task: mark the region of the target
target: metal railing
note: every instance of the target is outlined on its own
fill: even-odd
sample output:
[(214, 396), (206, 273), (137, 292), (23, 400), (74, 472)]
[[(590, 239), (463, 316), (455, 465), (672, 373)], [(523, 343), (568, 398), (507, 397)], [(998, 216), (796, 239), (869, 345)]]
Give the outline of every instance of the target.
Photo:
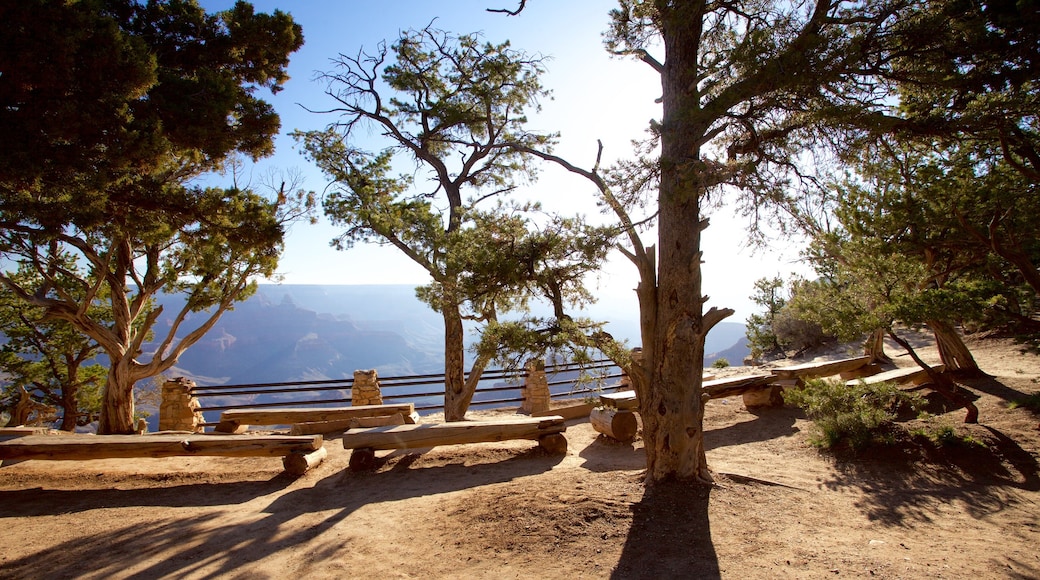
[[(206, 386), (197, 386), (192, 389), (192, 395), (199, 399), (206, 426), (216, 425), (221, 411), (248, 408), (315, 407), (350, 404), (353, 378), (329, 380)], [(546, 366), (545, 371), (552, 399), (583, 398), (600, 392), (618, 389), (622, 371), (611, 360), (598, 360), (587, 363), (566, 363)], [(378, 381), (384, 402), (413, 402), (418, 413), (425, 414), (444, 408), (444, 373), (389, 377), (379, 377)], [(521, 390), (529, 371), (492, 369), (483, 373), (471, 403), (470, 408), (495, 408), (521, 404), (524, 400)]]

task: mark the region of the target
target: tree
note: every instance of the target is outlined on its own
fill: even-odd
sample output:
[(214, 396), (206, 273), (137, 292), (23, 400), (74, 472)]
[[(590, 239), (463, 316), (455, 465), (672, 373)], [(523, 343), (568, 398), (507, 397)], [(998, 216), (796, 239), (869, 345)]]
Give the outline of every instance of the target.
[(956, 404), (963, 406), (967, 411), (965, 422), (977, 422), (978, 410), (973, 403), (958, 392), (957, 386), (944, 374), (935, 371), (923, 361), (909, 342), (897, 333), (896, 323), (912, 326), (944, 320), (944, 314), (964, 307), (959, 295), (950, 289), (923, 287), (919, 282), (927, 276), (926, 268), (920, 261), (900, 253), (898, 246), (881, 237), (851, 236), (847, 230), (837, 229), (817, 236), (809, 253), (820, 279), (803, 290), (792, 301), (792, 306), (804, 317), (808, 318), (845, 341), (854, 340), (865, 333), (880, 329), (908, 352), (912, 359), (927, 372), (934, 388)]
[(786, 298), (782, 295), (783, 281), (780, 277), (758, 279), (755, 283), (755, 293), (749, 298), (765, 310), (762, 314), (752, 314), (747, 320), (747, 331), (748, 345), (751, 349), (751, 355), (756, 358), (765, 354), (782, 353), (783, 349), (774, 330), (774, 322), (787, 302)]
[[(11, 293), (2, 293), (0, 297), (0, 332), (7, 340), (0, 349), (0, 365), (7, 376), (5, 390), (12, 407), (18, 406), (23, 397), (30, 396), (39, 403), (61, 409), (61, 430), (71, 431), (96, 419), (100, 410), (99, 395), (104, 383), (106, 372), (103, 366), (93, 361), (100, 353), (99, 345), (63, 320), (46, 320), (42, 309), (28, 307)], [(30, 269), (23, 268), (22, 272), (9, 274), (21, 284), (34, 285), (25, 278), (34, 276)], [(99, 318), (103, 316), (96, 304), (90, 307)], [(66, 259), (63, 266), (71, 269), (76, 266)], [(63, 288), (62, 292), (75, 292), (76, 288)]]
[[(608, 33), (608, 48), (639, 58), (661, 73), (663, 117), (653, 128), (660, 141), (658, 196), (658, 252), (632, 252), (642, 280), (637, 291), (640, 303), (644, 358), (633, 378), (640, 402), (648, 459), (648, 482), (677, 478), (706, 482), (711, 480), (704, 455), (701, 380), (705, 337), (712, 327), (733, 312), (728, 309), (702, 310), (708, 298), (701, 294), (701, 231), (708, 226), (703, 210), (711, 195), (720, 195), (725, 184), (739, 187), (751, 211), (765, 201), (782, 199), (794, 153), (812, 141), (806, 130), (817, 120), (813, 112), (859, 95), (855, 82), (880, 48), (878, 39), (893, 14), (894, 6), (881, 2), (852, 3), (834, 2), (738, 5), (675, 1), (638, 2), (623, 0), (612, 14), (613, 27)], [(660, 61), (649, 53), (657, 46), (663, 47), (664, 59)]]
[[(1040, 89), (1036, 82), (1040, 69), (1040, 7), (1034, 2), (997, 1), (984, 3), (961, 0), (932, 0), (909, 7), (894, 32), (898, 48), (882, 76), (898, 88), (900, 109), (875, 127), (909, 136), (928, 137), (947, 143), (980, 144), (1000, 152), (1009, 166), (1034, 182), (1040, 180), (1040, 124), (1035, 113), (1040, 107)], [(878, 112), (869, 115), (874, 123), (878, 120)]]
[[(323, 74), (335, 106), (326, 112), (341, 117), (326, 129), (295, 134), (311, 157), (333, 181), (333, 189), (324, 200), (325, 214), (346, 230), (332, 243), (343, 250), (363, 240), (392, 245), (425, 269), (433, 283), (418, 290), (418, 296), (443, 316), (445, 332), (445, 416), (448, 421), (462, 420), (483, 370), (498, 353), (500, 344), (485, 340), (467, 374), (465, 367), (464, 319), (487, 326), (488, 336), (520, 338), (517, 325), (498, 320), (501, 312), (525, 310), (532, 295), (547, 298), (554, 308), (554, 319), (536, 334), (550, 339), (567, 335), (574, 329), (562, 312), (563, 305), (590, 298), (582, 286), (584, 275), (600, 263), (609, 245), (611, 230), (586, 226), (580, 220), (536, 215), (540, 206), (505, 200), (518, 181), (535, 177), (529, 150), (549, 150), (556, 137), (527, 131), (525, 112), (546, 95), (537, 78), (542, 70), (541, 60), (511, 49), (508, 43), (494, 45), (472, 35), (453, 36), (429, 27), (406, 32), (389, 48), (381, 44), (374, 54), (339, 55), (336, 71)], [(395, 160), (410, 158), (417, 170), (429, 171), (429, 179), (416, 184), (412, 175), (393, 175)], [(370, 127), (385, 140), (386, 148), (376, 153), (358, 146)], [(428, 182), (428, 190), (415, 190)]]
[[(258, 158), (271, 153), (279, 119), (269, 105), (253, 95), (261, 86), (276, 92), (285, 80), (288, 56), (302, 45), (301, 29), (285, 13), (257, 14), (245, 1), (220, 14), (206, 14), (194, 0), (137, 2), (115, 0), (66, 4), (40, 1), (6, 3), (0, 16), (6, 41), (0, 52), (4, 73), (0, 81), (0, 118), (19, 138), (6, 140), (0, 166), (0, 250), (5, 258), (32, 270), (38, 282), (26, 284), (8, 274), (0, 275), (1, 283), (24, 303), (43, 309), (47, 318), (66, 321), (99, 344), (110, 360), (98, 432), (129, 433), (134, 431), (133, 384), (170, 368), (184, 351), (202, 337), (228, 308), (253, 292), (255, 276), (273, 276), (286, 226), (310, 211), (309, 195), (282, 187), (272, 199), (245, 188), (200, 187), (191, 179), (221, 168), (238, 154)], [(149, 360), (140, 360), (142, 348), (162, 310), (150, 306), (157, 292), (185, 292), (187, 299)], [(104, 295), (108, 299), (105, 317), (96, 317), (89, 306)], [(72, 270), (52, 257), (67, 254), (85, 270)]]
[[(663, 116), (651, 126), (652, 138), (644, 149), (659, 148), (660, 156), (622, 164), (612, 175), (617, 179), (605, 179), (597, 170), (580, 169), (558, 159), (562, 166), (596, 183), (607, 205), (618, 217), (632, 247), (624, 251), (635, 264), (641, 279), (637, 292), (640, 307), (643, 360), (629, 372), (639, 399), (647, 452), (649, 484), (675, 478), (709, 484), (711, 478), (704, 455), (701, 379), (706, 335), (713, 326), (734, 312), (730, 309), (702, 310), (708, 298), (701, 293), (701, 233), (709, 223), (704, 213), (729, 185), (739, 189), (746, 212), (757, 219), (767, 201), (788, 209), (788, 181), (808, 179), (798, 169), (796, 155), (816, 141), (816, 130), (827, 117), (821, 113), (871, 101), (861, 80), (887, 54), (884, 39), (902, 2), (798, 2), (780, 5), (757, 3), (745, 6), (674, 0), (620, 0), (607, 35), (607, 46), (613, 53), (638, 57), (661, 75)], [(644, 192), (656, 188), (658, 246), (643, 245), (628, 211), (635, 191)], [(663, 47), (663, 61), (649, 51)]]

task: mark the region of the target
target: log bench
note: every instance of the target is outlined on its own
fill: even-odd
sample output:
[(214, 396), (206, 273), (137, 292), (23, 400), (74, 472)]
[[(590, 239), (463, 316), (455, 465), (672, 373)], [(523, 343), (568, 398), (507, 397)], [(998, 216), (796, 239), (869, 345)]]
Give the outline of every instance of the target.
[(283, 457), (283, 468), (292, 475), (300, 475), (323, 460), (327, 454), (321, 436), (220, 435), (179, 433), (161, 433), (145, 435), (31, 435), (0, 441), (0, 460), (14, 462), (29, 460), (83, 460), (125, 458), (160, 458), (184, 456), (258, 457)]
[[(911, 367), (899, 368), (887, 371), (867, 377), (859, 378), (847, 381), (847, 386), (854, 386), (860, 382), (870, 385), (877, 384), (884, 382), (893, 382), (899, 385), (911, 385), (912, 388), (921, 386), (930, 382), (930, 378), (927, 371), (921, 367), (916, 365)], [(936, 372), (941, 373), (945, 370), (945, 366), (941, 364), (931, 366), (931, 369)]]
[(370, 428), (352, 429), (344, 434), (342, 441), (345, 449), (352, 449), (349, 466), (356, 470), (371, 468), (374, 464), (376, 450), (387, 450), (429, 448), (438, 446), (524, 439), (538, 441), (540, 447), (554, 454), (566, 453), (567, 443), (563, 433), (566, 429), (565, 420), (560, 415), (539, 417), (520, 417), (494, 420), (400, 425)]
[[(393, 415), (401, 415), (404, 423), (410, 424), (418, 422), (413, 403), (400, 403), (401, 404), (366, 405), (318, 408), (314, 407), (296, 408), (252, 409), (235, 409), (222, 412), (219, 424), (213, 429), (219, 433), (241, 433), (247, 430), (250, 425), (291, 425), (307, 423), (329, 423), (325, 425), (312, 426), (318, 429), (327, 428), (327, 432), (351, 428), (351, 420), (387, 417), (387, 422), (394, 422)], [(312, 434), (319, 431), (304, 433), (302, 429), (297, 429), (297, 434)]]
[[(774, 380), (774, 376), (770, 374), (756, 374), (734, 376), (720, 379), (706, 380), (702, 381), (702, 389), (713, 399), (730, 397), (750, 391), (764, 388)], [(614, 408), (622, 410), (634, 410), (638, 408), (638, 403), (634, 389), (612, 393), (604, 393), (599, 396), (600, 404), (604, 407)]]
[(775, 368), (770, 371), (780, 380), (796, 379), (801, 380), (813, 378), (826, 377), (854, 371), (868, 364), (870, 360), (869, 356), (855, 357), (835, 360), (805, 363)]
[[(590, 412), (590, 422), (596, 431), (622, 442), (629, 442), (634, 439), (638, 428), (635, 413), (638, 409), (638, 401), (634, 390), (600, 394), (599, 399), (601, 407)], [(702, 381), (702, 389), (712, 399), (724, 398), (766, 389), (775, 378), (772, 374), (754, 374), (707, 380)]]

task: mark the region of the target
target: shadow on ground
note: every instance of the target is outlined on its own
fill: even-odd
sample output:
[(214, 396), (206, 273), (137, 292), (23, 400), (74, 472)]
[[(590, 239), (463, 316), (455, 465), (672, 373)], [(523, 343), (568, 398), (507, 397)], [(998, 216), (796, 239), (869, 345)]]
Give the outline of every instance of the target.
[(611, 579), (635, 579), (686, 578), (709, 579), (721, 577), (718, 559), (712, 540), (708, 512), (710, 488), (675, 482), (657, 483), (646, 488), (642, 499), (633, 506), (633, 520), (619, 560)]
[[(159, 489), (60, 491), (31, 490), (0, 493), (1, 505), (14, 506), (23, 515), (61, 514), (69, 511), (132, 505), (162, 507), (213, 506), (207, 513), (193, 518), (163, 517), (157, 510), (156, 521), (106, 529), (83, 540), (69, 541), (4, 563), (0, 578), (38, 578), (42, 563), (46, 563), (47, 577), (68, 578), (88, 576), (145, 579), (164, 577), (232, 577), (242, 567), (275, 552), (306, 544), (312, 557), (321, 559), (324, 553), (332, 554), (343, 547), (335, 538), (317, 539), (361, 507), (374, 502), (393, 501), (496, 483), (548, 471), (562, 459), (536, 450), (503, 452), (501, 461), (476, 465), (461, 463), (415, 468), (423, 460), (421, 455), (411, 454), (385, 461), (378, 472), (356, 473), (345, 470), (335, 472), (309, 486), (288, 490), (260, 509), (239, 507), (248, 501), (266, 501), (266, 496), (286, 487), (281, 477), (267, 482), (215, 484), (195, 485)], [(127, 573), (128, 563), (141, 560), (142, 554), (170, 554), (146, 568)]]
[(1023, 492), (1040, 492), (1040, 467), (1035, 457), (1016, 442), (995, 428), (977, 425), (972, 436), (981, 439), (981, 445), (968, 442), (953, 442), (940, 446), (919, 441), (915, 447), (900, 446), (895, 448), (862, 452), (859, 456), (842, 458), (836, 464), (840, 473), (823, 485), (831, 489), (849, 488), (864, 491), (855, 505), (871, 518), (888, 525), (909, 525), (913, 522), (933, 522), (949, 504), (955, 504), (978, 518), (1010, 508), (1027, 507), (1034, 503)]

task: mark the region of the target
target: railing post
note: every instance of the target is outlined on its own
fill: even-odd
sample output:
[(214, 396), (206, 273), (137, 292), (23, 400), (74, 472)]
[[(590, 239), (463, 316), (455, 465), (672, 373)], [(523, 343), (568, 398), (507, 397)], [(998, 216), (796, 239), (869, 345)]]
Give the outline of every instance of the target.
[(529, 414), (548, 411), (550, 407), (550, 393), (547, 380), (544, 361), (539, 359), (532, 359), (526, 365), (527, 373), (524, 384), (521, 389), (523, 400), (520, 411)]
[(164, 381), (161, 391), (162, 400), (159, 411), (159, 431), (180, 431), (203, 432), (202, 425), (205, 421), (200, 409), (200, 405), (198, 399), (192, 395), (192, 389), (196, 386), (195, 381), (182, 377)]
[(369, 370), (354, 370), (354, 379), (351, 392), (351, 405), (355, 406), (360, 405), (382, 405), (383, 401), (377, 374), (375, 369)]
[[(627, 372), (622, 369), (622, 374), (619, 383), (620, 390), (629, 390), (633, 389), (631, 378)], [(640, 347), (636, 347), (631, 350), (631, 360), (633, 365), (641, 363), (643, 359), (642, 348)]]

